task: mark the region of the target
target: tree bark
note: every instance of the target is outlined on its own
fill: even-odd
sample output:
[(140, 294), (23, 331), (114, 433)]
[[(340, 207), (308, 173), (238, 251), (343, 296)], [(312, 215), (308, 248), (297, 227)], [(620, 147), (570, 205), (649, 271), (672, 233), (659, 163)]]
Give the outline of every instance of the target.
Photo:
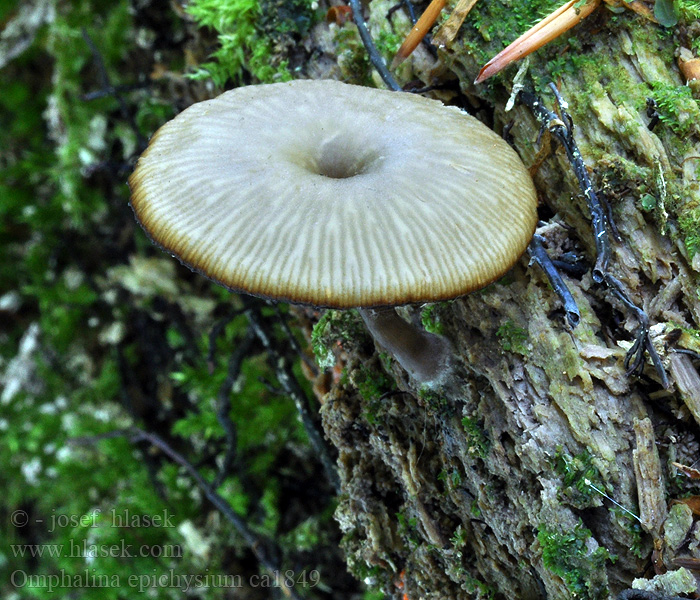
[[(648, 314), (656, 346), (672, 384), (665, 390), (648, 359), (641, 375), (627, 375), (623, 361), (639, 326), (633, 312), (587, 273), (579, 278), (564, 276), (581, 312), (581, 323), (573, 330), (566, 324), (561, 304), (541, 270), (524, 257), (506, 278), (481, 291), (434, 308), (432, 314), (455, 349), (455, 371), (439, 390), (422, 389), (366, 338), (343, 339), (347, 373), (327, 395), (322, 412), (326, 435), (338, 449), (342, 491), (337, 514), (351, 571), (393, 596), (413, 599), (489, 597), (535, 599), (604, 598), (631, 587), (634, 578), (652, 579), (661, 586), (669, 569), (678, 583), (659, 589), (670, 595), (692, 591), (700, 562), (700, 529), (688, 504), (671, 502), (698, 490), (672, 463), (693, 465), (699, 458), (700, 388), (697, 356), (674, 350), (698, 351), (700, 322), (700, 253), (694, 254), (699, 239), (700, 112), (673, 59), (675, 48), (697, 42), (698, 26), (682, 22), (669, 30), (629, 11), (616, 16), (603, 7), (561, 40), (533, 55), (528, 76), (541, 95), (548, 79), (556, 81), (574, 116), (576, 138), (595, 185), (607, 197), (621, 238), (613, 242), (610, 272), (622, 283), (633, 302)], [(504, 112), (516, 66), (482, 87), (472, 83), (483, 61), (466, 51), (478, 45), (483, 55), (494, 54), (523, 31), (507, 32), (510, 39), (483, 39), (504, 3), (477, 3), (475, 22), (468, 19), (452, 46), (441, 50), (437, 62), (422, 48), (414, 64), (399, 72), (402, 82), (419, 76), (425, 85), (458, 81), (461, 95), (442, 91), (437, 96), (469, 105), (497, 131), (511, 121), (511, 141), (532, 171), (541, 200), (542, 233), (554, 259), (570, 251), (583, 256), (590, 267), (596, 257), (589, 210), (564, 153), (545, 136), (536, 144), (540, 127), (525, 105)], [(372, 31), (375, 39), (388, 29), (385, 2), (370, 3)], [(650, 131), (646, 97), (653, 97), (662, 120)], [(407, 317), (419, 321), (420, 307), (409, 307)]]

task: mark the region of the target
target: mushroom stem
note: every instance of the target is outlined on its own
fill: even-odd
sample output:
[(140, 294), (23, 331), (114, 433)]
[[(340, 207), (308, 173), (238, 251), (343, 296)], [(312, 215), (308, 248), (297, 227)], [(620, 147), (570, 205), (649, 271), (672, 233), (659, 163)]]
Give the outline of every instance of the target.
[(358, 310), (369, 331), (377, 343), (387, 350), (412, 377), (422, 383), (438, 384), (452, 367), (452, 347), (450, 343), (445, 337), (430, 333), (411, 324), (400, 317), (393, 308), (371, 309), (367, 308)]

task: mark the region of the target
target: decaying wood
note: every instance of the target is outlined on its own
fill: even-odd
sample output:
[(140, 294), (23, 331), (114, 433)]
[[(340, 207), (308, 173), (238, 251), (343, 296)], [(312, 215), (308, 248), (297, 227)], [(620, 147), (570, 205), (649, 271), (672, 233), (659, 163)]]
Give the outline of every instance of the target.
[[(633, 582), (681, 568), (686, 588), (700, 572), (700, 535), (696, 517), (685, 515), (683, 536), (664, 537), (669, 500), (688, 491), (689, 479), (678, 481), (673, 461), (692, 467), (698, 459), (698, 360), (672, 351), (679, 344), (673, 331), (700, 329), (700, 254), (692, 258), (679, 233), (678, 214), (667, 212), (663, 194), (682, 194), (675, 206), (700, 203), (697, 172), (679, 151), (678, 133), (660, 124), (650, 131), (644, 107), (633, 104), (582, 73), (557, 80), (575, 118), (577, 139), (595, 185), (607, 193), (621, 239), (613, 243), (610, 268), (637, 306), (644, 308), (657, 335), (653, 341), (670, 376), (671, 389), (664, 390), (650, 364), (641, 377), (628, 376), (622, 363), (639, 323), (612, 294), (586, 274), (579, 279), (564, 276), (582, 313), (579, 326), (571, 330), (543, 272), (523, 259), (506, 279), (472, 295), (437, 307), (434, 312), (455, 349), (457, 367), (451, 379), (440, 389), (420, 389), (393, 363), (388, 368), (369, 339), (344, 342), (348, 374), (327, 395), (322, 412), (327, 437), (338, 448), (342, 487), (337, 516), (343, 530), (349, 565), (356, 574), (398, 596), (404, 593), (411, 599), (494, 597), (533, 599), (604, 598), (630, 588)], [(511, 121), (510, 135), (526, 166), (538, 164), (533, 173), (549, 225), (544, 236), (551, 254), (575, 252), (592, 264), (596, 255), (589, 214), (563, 152), (538, 140), (539, 126), (524, 106), (503, 112), (510, 91), (507, 77), (487, 96), (472, 83), (481, 65), (454, 46), (412, 72), (427, 85), (457, 79), (466, 102), (492, 112), (496, 129)], [(625, 29), (593, 22), (582, 33), (586, 43), (577, 50), (618, 66), (631, 85), (683, 84), (676, 65), (663, 63), (655, 48), (660, 42), (652, 22), (634, 24), (651, 32), (646, 43)], [(640, 210), (640, 183), (628, 165), (638, 165), (655, 180), (646, 182), (659, 202), (652, 215)], [(696, 120), (682, 130), (700, 156), (700, 126)], [(375, 0), (370, 4), (372, 31), (376, 37), (385, 6)], [(404, 393), (382, 395), (387, 372)], [(420, 307), (410, 307), (406, 315), (418, 322)]]
[(636, 448), (633, 452), (633, 458), (637, 487), (640, 521), (643, 528), (654, 537), (658, 537), (665, 521), (667, 516), (667, 509), (659, 455), (655, 443), (656, 442), (650, 418), (634, 421)]

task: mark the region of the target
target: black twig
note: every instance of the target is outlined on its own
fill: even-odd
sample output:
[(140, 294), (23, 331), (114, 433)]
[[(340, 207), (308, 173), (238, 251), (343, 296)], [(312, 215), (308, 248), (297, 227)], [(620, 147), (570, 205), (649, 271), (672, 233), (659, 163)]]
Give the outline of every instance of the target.
[(700, 360), (700, 353), (687, 349), (679, 348), (675, 348), (670, 350), (670, 352), (673, 352), (687, 355), (691, 356), (691, 358)]
[[(268, 572), (273, 573), (279, 573), (281, 566), (277, 557), (280, 553), (279, 549), (272, 541), (257, 534), (250, 528), (243, 518), (238, 515), (230, 505), (186, 458), (175, 450), (164, 440), (157, 435), (137, 428), (124, 432), (132, 441), (146, 441), (157, 447), (172, 460), (184, 468), (209, 500), (233, 526)], [(292, 587), (286, 587), (285, 592), (291, 598), (298, 600), (303, 600)]]
[[(628, 375), (633, 373), (638, 374), (642, 371), (644, 362), (644, 352), (647, 352), (660, 378), (664, 388), (668, 388), (670, 384), (667, 375), (660, 358), (649, 336), (649, 318), (645, 311), (634, 304), (627, 294), (622, 283), (610, 273), (605, 273), (605, 282), (615, 294), (635, 315), (639, 323), (639, 329), (634, 343), (627, 353), (624, 363)], [(629, 364), (634, 356), (631, 368)]]
[(224, 430), (226, 439), (226, 450), (222, 464), (213, 484), (213, 488), (217, 489), (229, 474), (234, 463), (237, 451), (237, 429), (235, 423), (231, 420), (230, 412), (231, 407), (230, 396), (232, 389), (239, 377), (243, 361), (251, 349), (255, 336), (254, 332), (249, 328), (244, 337), (230, 356), (227, 376), (219, 390), (217, 400), (217, 419)]
[(649, 131), (653, 131), (653, 130), (660, 121), (660, 116), (657, 110), (658, 106), (656, 102), (653, 97), (648, 97), (646, 101), (646, 115), (650, 120), (647, 126)]
[(596, 250), (596, 261), (591, 273), (595, 283), (604, 283), (622, 303), (635, 313), (639, 323), (639, 329), (634, 344), (627, 353), (624, 364), (629, 373), (639, 373), (642, 369), (646, 350), (665, 389), (669, 386), (668, 376), (649, 336), (649, 320), (645, 311), (634, 304), (621, 282), (614, 277), (608, 270), (611, 255), (610, 226), (605, 209), (593, 187), (584, 162), (573, 135), (573, 121), (567, 110), (567, 105), (554, 85), (550, 84), (558, 105), (560, 116), (546, 108), (539, 98), (529, 91), (520, 91), (521, 100), (531, 109), (541, 126), (542, 130), (546, 130), (563, 145), (590, 210)]
[(543, 246), (543, 238), (539, 235), (535, 233), (528, 247), (528, 252), (532, 260), (538, 264), (545, 273), (556, 294), (559, 296), (563, 303), (569, 325), (574, 328), (580, 323), (580, 313), (577, 305), (566, 284)]
[[(135, 427), (129, 429), (115, 430), (94, 436), (79, 437), (68, 440), (70, 444), (93, 445), (103, 439), (110, 439), (121, 437), (128, 439), (132, 444), (147, 442), (161, 450), (169, 459), (183, 467), (212, 504), (233, 526), (265, 569), (271, 573), (279, 573), (281, 566), (278, 558), (281, 554), (280, 549), (270, 540), (254, 532), (248, 525), (243, 518), (238, 515), (227, 501), (215, 491), (214, 487), (205, 479), (195, 466), (176, 450), (165, 440), (156, 434)], [(285, 595), (295, 600), (303, 600), (292, 587), (284, 588)]]
[(296, 353), (306, 365), (313, 374), (317, 376), (319, 372), (319, 368), (313, 359), (308, 356), (302, 349), (297, 339), (294, 335), (286, 319), (286, 315), (281, 312), (278, 305), (274, 305), (274, 309), (279, 322), (287, 337), (292, 347)]
[(405, 7), (408, 13), (411, 22), (414, 26), (417, 22), (417, 18), (413, 4), (410, 0), (402, 0), (390, 8), (387, 12), (386, 18), (390, 20), (393, 13), (400, 9), (402, 6)]
[(112, 85), (90, 92), (81, 95), (80, 99), (84, 101), (93, 101), (108, 96), (112, 96), (116, 97), (122, 93), (150, 87), (152, 83), (149, 81), (144, 81), (132, 84), (125, 84), (114, 86)]
[(139, 148), (145, 148), (148, 144), (146, 138), (142, 135), (134, 118), (130, 111), (126, 102), (122, 96), (120, 86), (113, 86), (110, 81), (109, 76), (102, 55), (85, 28), (81, 32), (83, 38), (89, 48), (100, 79), (101, 90), (87, 94), (89, 100), (96, 94), (107, 95), (112, 95), (118, 102), (122, 117), (129, 125), (136, 135)]
[(309, 406), (307, 397), (296, 378), (292, 370), (292, 365), (288, 357), (279, 351), (266, 324), (263, 319), (259, 309), (252, 300), (246, 297), (242, 297), (246, 307), (246, 312), (253, 330), (267, 352), (268, 360), (275, 372), (277, 378), (284, 391), (294, 402), (299, 416), (313, 448), (320, 460), (328, 479), (336, 493), (340, 493), (340, 480), (330, 450), (316, 424)]
[(573, 136), (573, 121), (566, 110), (567, 106), (557, 90), (553, 87), (562, 118), (545, 107), (543, 103), (529, 91), (522, 91), (520, 95), (525, 104), (532, 110), (544, 130), (548, 130), (551, 135), (557, 139), (564, 148), (590, 209), (596, 249), (596, 262), (592, 271), (594, 281), (598, 283), (603, 282), (610, 258), (610, 242), (606, 224), (605, 211), (595, 192), (587, 172), (586, 167)]
[(616, 242), (621, 243), (622, 241), (622, 237), (618, 229), (612, 213), (612, 208), (611, 204), (605, 194), (601, 192), (599, 196), (601, 202), (605, 210), (606, 220), (609, 225), (612, 236)]
[(350, 5), (352, 9), (353, 20), (358, 29), (359, 34), (369, 56), (371, 62), (388, 88), (394, 91), (401, 91), (401, 88), (390, 72), (383, 58), (374, 44), (364, 21), (362, 14), (362, 8), (359, 0), (350, 0)]
[(209, 342), (207, 360), (208, 369), (210, 374), (213, 374), (215, 367), (216, 343), (217, 339), (224, 331), (230, 322), (237, 316), (243, 313), (243, 310), (237, 310), (216, 322), (213, 326), (209, 333)]
[(564, 272), (577, 279), (581, 279), (588, 271), (589, 269), (582, 258), (571, 252), (567, 252), (560, 256), (556, 259), (552, 259), (552, 264), (559, 270)]

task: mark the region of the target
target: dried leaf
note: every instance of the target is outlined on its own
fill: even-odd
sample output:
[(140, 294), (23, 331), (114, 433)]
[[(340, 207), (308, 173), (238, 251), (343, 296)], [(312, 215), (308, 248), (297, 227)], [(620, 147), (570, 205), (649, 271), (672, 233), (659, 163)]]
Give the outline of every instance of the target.
[(659, 24), (665, 27), (674, 27), (678, 22), (678, 12), (674, 0), (656, 0), (654, 7), (654, 15)]
[(695, 469), (681, 464), (673, 461), (672, 465), (692, 479), (700, 479), (700, 470)]

